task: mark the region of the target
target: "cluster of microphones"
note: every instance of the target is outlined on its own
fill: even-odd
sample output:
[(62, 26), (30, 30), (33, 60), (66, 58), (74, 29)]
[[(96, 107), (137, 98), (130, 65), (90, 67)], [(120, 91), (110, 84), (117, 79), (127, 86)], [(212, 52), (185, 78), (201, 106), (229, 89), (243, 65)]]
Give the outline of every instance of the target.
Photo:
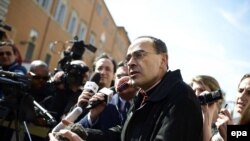
[[(105, 88), (105, 87), (99, 90), (99, 88), (98, 84), (100, 80), (100, 73), (93, 73), (89, 81), (86, 82), (83, 88), (83, 91), (87, 91), (93, 93), (93, 94), (97, 93), (101, 93), (104, 94), (105, 100), (103, 100), (107, 103), (109, 103), (111, 100), (114, 93), (115, 89), (114, 87), (109, 88)], [(73, 109), (64, 119), (70, 122), (74, 123), (83, 112), (85, 110), (89, 110), (95, 107), (104, 101), (90, 101), (92, 102), (88, 102), (88, 104), (81, 104)], [(76, 124), (66, 127), (61, 121), (58, 125), (53, 128), (52, 132), (57, 132), (62, 129), (66, 128), (78, 134), (80, 130), (80, 132), (79, 136), (82, 136), (82, 134), (85, 134), (81, 126), (82, 125)], [(129, 87), (129, 84), (127, 83), (123, 83), (118, 89), (118, 91), (122, 91)]]

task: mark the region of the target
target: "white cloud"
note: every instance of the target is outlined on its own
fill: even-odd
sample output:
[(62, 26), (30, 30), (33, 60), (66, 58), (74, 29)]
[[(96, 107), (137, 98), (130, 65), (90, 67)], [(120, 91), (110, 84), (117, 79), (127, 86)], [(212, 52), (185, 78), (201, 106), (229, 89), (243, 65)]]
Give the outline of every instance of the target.
[(250, 35), (250, 27), (249, 25), (250, 23), (245, 22), (248, 14), (249, 14), (250, 10), (250, 6), (249, 1), (245, 1), (245, 2), (241, 4), (238, 8), (232, 11), (233, 10), (227, 11), (223, 9), (219, 9), (219, 11), (223, 18), (236, 28), (241, 31), (249, 35)]

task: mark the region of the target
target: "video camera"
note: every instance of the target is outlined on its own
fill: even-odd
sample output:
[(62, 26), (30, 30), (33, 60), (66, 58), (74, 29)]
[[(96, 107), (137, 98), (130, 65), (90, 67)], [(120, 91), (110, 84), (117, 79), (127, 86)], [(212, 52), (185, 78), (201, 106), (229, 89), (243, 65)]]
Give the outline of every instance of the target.
[(75, 64), (69, 64), (65, 70), (65, 73), (62, 79), (63, 82), (67, 84), (76, 84), (81, 85), (83, 81), (82, 74), (87, 73), (85, 72), (89, 71), (89, 67), (87, 66), (83, 66)]
[(69, 84), (75, 83), (80, 84), (82, 83), (82, 78), (78, 76), (80, 76), (84, 73), (90, 70), (89, 69), (87, 66), (82, 67), (81, 65), (71, 64), (71, 61), (74, 60), (82, 60), (82, 57), (85, 51), (85, 48), (91, 51), (92, 52), (96, 52), (97, 48), (90, 44), (85, 44), (83, 40), (78, 40), (78, 38), (79, 37), (75, 36), (73, 41), (68, 41), (71, 43), (73, 43), (71, 47), (70, 48), (63, 51), (63, 53), (64, 57), (58, 61), (58, 66), (56, 70), (55, 69), (55, 73), (59, 71), (59, 70), (63, 70), (65, 74), (62, 79), (62, 82)]
[(76, 35), (74, 38), (74, 41), (70, 41), (70, 43), (73, 43), (72, 47), (67, 50), (64, 50), (63, 55), (64, 53), (64, 57), (60, 60), (59, 59), (58, 65), (58, 69), (63, 69), (61, 70), (65, 71), (67, 70), (69, 66), (71, 61), (74, 60), (81, 60), (82, 58), (83, 53), (84, 55), (85, 49), (86, 48), (92, 52), (96, 52), (97, 48), (90, 44), (85, 44), (83, 40), (78, 40), (78, 38)]
[(203, 105), (207, 104), (212, 103), (218, 100), (223, 99), (223, 94), (221, 90), (220, 89), (215, 91), (214, 91), (204, 95), (200, 95), (198, 96), (198, 100), (199, 100), (201, 105)]
[[(13, 119), (14, 116), (20, 121), (35, 121), (37, 117), (45, 116), (44, 117), (44, 119), (46, 123), (46, 125), (51, 126), (55, 124), (56, 124), (56, 122), (50, 114), (40, 105), (39, 105), (29, 93), (29, 91), (31, 87), (31, 79), (28, 77), (24, 75), (19, 74), (12, 72), (0, 70), (0, 84), (1, 82), (0, 89), (2, 90), (3, 94), (3, 98), (0, 102), (0, 107), (4, 107), (10, 112), (0, 111), (4, 113), (4, 114), (1, 113), (2, 117), (8, 119)], [(11, 115), (14, 110), (16, 114), (17, 115)]]
[(17, 74), (13, 72), (4, 71), (0, 70), (0, 79), (1, 87), (0, 87), (3, 93), (3, 98), (0, 104), (5, 107), (9, 108), (11, 112), (12, 109), (18, 110), (19, 114), (17, 115), (21, 121), (30, 121), (34, 119), (35, 117), (35, 111), (33, 107), (29, 105), (33, 105), (33, 97), (28, 94), (27, 90), (31, 89), (30, 88), (31, 81), (28, 77), (23, 75)]

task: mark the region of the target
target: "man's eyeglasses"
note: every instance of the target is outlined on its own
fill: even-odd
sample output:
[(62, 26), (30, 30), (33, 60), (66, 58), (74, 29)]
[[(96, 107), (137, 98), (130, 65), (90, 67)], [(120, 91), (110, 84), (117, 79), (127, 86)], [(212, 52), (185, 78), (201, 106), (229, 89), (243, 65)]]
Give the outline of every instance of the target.
[(41, 79), (45, 81), (49, 80), (49, 76), (42, 76), (34, 75), (36, 76), (32, 76), (32, 78), (37, 80), (41, 80)]
[(9, 51), (5, 52), (0, 52), (0, 56), (4, 56), (4, 54), (7, 56), (11, 56), (13, 54)]
[(148, 54), (158, 54), (156, 53), (147, 52), (143, 50), (139, 50), (137, 51), (136, 51), (131, 54), (130, 54), (125, 57), (124, 64), (127, 65), (127, 64), (130, 60), (132, 57), (136, 60), (140, 60), (145, 56)]

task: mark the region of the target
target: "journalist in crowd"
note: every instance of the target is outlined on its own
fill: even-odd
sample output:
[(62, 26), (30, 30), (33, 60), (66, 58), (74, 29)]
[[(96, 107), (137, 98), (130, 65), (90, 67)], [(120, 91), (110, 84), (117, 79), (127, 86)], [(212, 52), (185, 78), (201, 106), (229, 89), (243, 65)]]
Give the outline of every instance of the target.
[(67, 115), (77, 102), (78, 98), (82, 92), (81, 87), (85, 84), (89, 77), (89, 68), (84, 61), (80, 60), (74, 60), (70, 62), (65, 71), (60, 71), (56, 73), (53, 77), (52, 82), (56, 87), (56, 91), (55, 95), (52, 100), (53, 102), (50, 107), (50, 110), (56, 113), (55, 117), (58, 122), (59, 122)]
[(218, 81), (213, 77), (208, 75), (198, 75), (194, 77), (193, 77), (190, 84), (195, 93), (200, 101), (203, 115), (203, 141), (210, 141), (213, 137), (213, 139), (217, 138), (217, 139), (221, 138), (218, 135), (218, 130), (215, 124), (216, 121), (218, 117), (218, 114), (224, 101), (224, 94), (222, 91)]
[(26, 75), (27, 73), (27, 71), (25, 67), (18, 63), (17, 59), (18, 55), (18, 51), (14, 44), (9, 41), (3, 41), (5, 42), (0, 42), (0, 66), (2, 70), (7, 71), (14, 72), (18, 74), (21, 74)]
[[(86, 115), (82, 115), (80, 119), (79, 123), (86, 127), (105, 130), (118, 124), (121, 122), (118, 111), (114, 105), (107, 105), (107, 99), (105, 102), (104, 98), (106, 97), (110, 99), (112, 98), (113, 92), (110, 96), (100, 93), (95, 94), (89, 91), (83, 90), (82, 94), (79, 96), (77, 105), (81, 105), (82, 109), (88, 108), (86, 109), (90, 111)], [(103, 53), (95, 59), (93, 66), (94, 73), (98, 73), (100, 75), (100, 79), (99, 82), (96, 82), (100, 90), (107, 88), (108, 89), (112, 89), (111, 92), (113, 91), (114, 76), (116, 71), (116, 63), (113, 59), (112, 57), (105, 53)], [(95, 99), (94, 101), (90, 102), (90, 99)], [(94, 105), (93, 103), (99, 103), (96, 105), (97, 104)], [(98, 97), (102, 97), (99, 100)], [(100, 108), (94, 108), (96, 107), (102, 107)], [(87, 103), (92, 103), (92, 104), (87, 105), (89, 104)], [(99, 105), (103, 105), (104, 106), (99, 106)]]
[[(129, 46), (125, 60), (125, 64), (127, 65), (130, 79), (131, 82), (134, 87), (139, 87), (140, 89), (135, 98), (134, 104), (130, 109), (128, 116), (122, 128), (112, 128), (107, 131), (103, 131), (85, 128), (86, 136), (80, 140), (92, 141), (96, 140), (109, 141), (117, 140), (128, 141), (156, 140), (183, 141), (202, 141), (202, 114), (200, 105), (196, 96), (190, 86), (186, 84), (183, 80), (179, 70), (173, 71), (169, 70), (169, 59), (166, 44), (161, 40), (151, 36), (142, 36), (135, 39)], [(75, 133), (68, 130), (63, 130), (56, 133), (50, 133), (49, 136), (52, 141), (56, 140), (55, 136), (59, 135), (71, 139), (71, 137), (77, 137)]]

